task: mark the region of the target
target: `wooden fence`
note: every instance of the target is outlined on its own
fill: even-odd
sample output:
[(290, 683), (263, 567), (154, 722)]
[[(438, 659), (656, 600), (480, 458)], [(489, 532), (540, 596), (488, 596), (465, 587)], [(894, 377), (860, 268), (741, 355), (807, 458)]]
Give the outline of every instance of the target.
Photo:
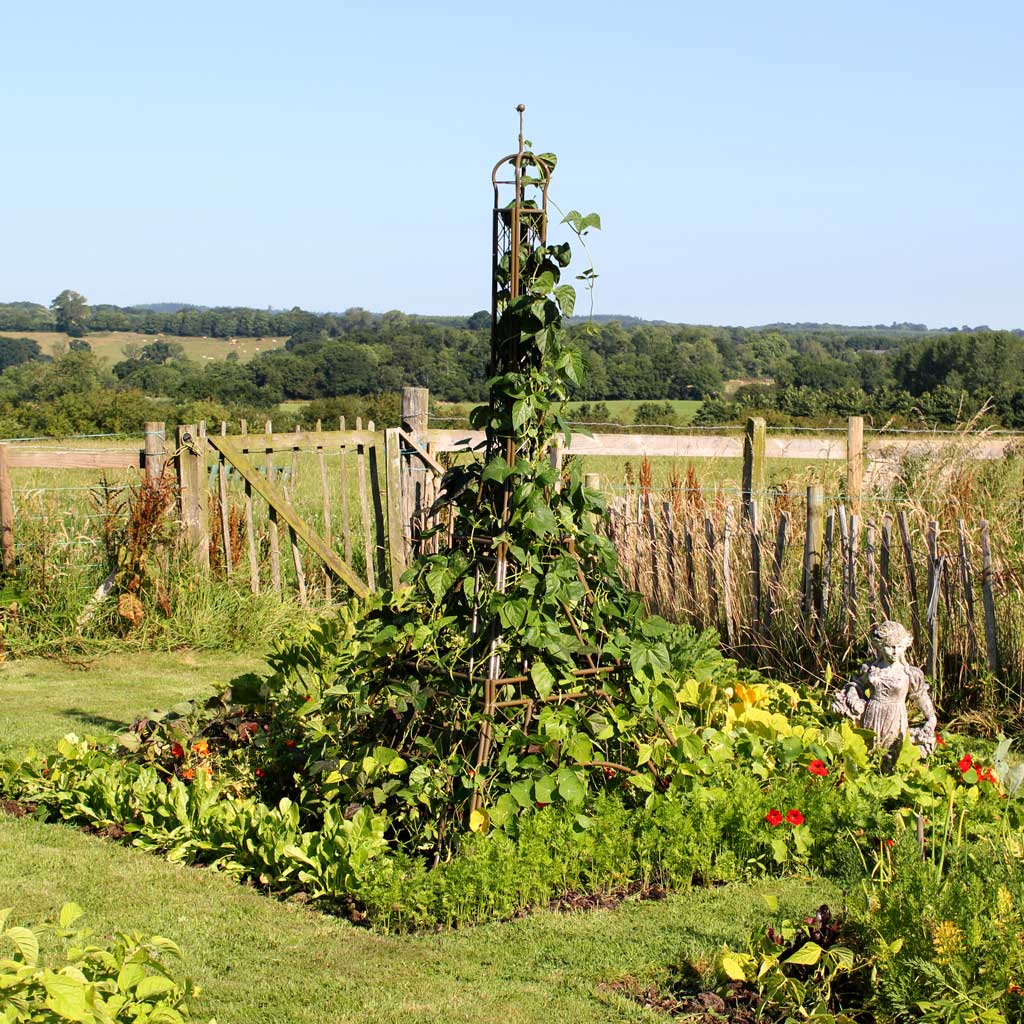
[[(656, 610), (706, 626), (717, 626), (734, 650), (777, 655), (795, 645), (815, 645), (814, 668), (850, 652), (872, 617), (906, 617), (932, 675), (960, 677), (980, 661), (995, 677), (1024, 666), (1013, 628), (1015, 570), (995, 555), (987, 521), (941, 523), (908, 508), (872, 506), (869, 483), (909, 456), (939, 456), (955, 447), (958, 458), (992, 460), (1003, 456), (1014, 440), (986, 435), (876, 437), (865, 444), (863, 418), (851, 416), (844, 436), (829, 439), (768, 431), (763, 420), (749, 419), (743, 436), (583, 433), (551, 449), (556, 465), (567, 456), (632, 458), (738, 459), (742, 464), (737, 492), (718, 491), (710, 501), (683, 488), (661, 496), (647, 486), (613, 497), (605, 527), (621, 553), (626, 572)], [(484, 435), (469, 430), (429, 429), (426, 389), (408, 388), (402, 393), (402, 427), (377, 430), (372, 422), (282, 433), (267, 422), (261, 431), (186, 424), (169, 433), (161, 423), (147, 423), (142, 446), (117, 452), (40, 449), (0, 443), (0, 552), (5, 572), (16, 567), (18, 527), (12, 480), (24, 469), (135, 470), (143, 482), (174, 472), (181, 545), (198, 570), (232, 577), (253, 590), (294, 591), (299, 601), (333, 600), (343, 592), (362, 594), (394, 583), (423, 545), (444, 462), (480, 447)], [(836, 494), (814, 486), (798, 498), (767, 490), (767, 465), (771, 459), (839, 461), (844, 473)]]

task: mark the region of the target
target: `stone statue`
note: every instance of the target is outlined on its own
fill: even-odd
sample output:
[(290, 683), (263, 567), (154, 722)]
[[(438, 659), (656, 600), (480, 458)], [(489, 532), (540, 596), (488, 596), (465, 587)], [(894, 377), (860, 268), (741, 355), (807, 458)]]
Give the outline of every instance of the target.
[[(876, 652), (876, 659), (862, 667), (859, 677), (834, 695), (832, 711), (851, 719), (861, 727), (874, 732), (874, 747), (887, 749), (890, 760), (897, 756), (904, 736), (908, 734), (925, 757), (935, 749), (936, 712), (922, 669), (908, 663), (906, 655), (913, 639), (905, 627), (898, 622), (886, 620), (871, 627), (870, 637)], [(924, 722), (911, 729), (908, 725), (907, 698), (917, 705), (924, 717)]]

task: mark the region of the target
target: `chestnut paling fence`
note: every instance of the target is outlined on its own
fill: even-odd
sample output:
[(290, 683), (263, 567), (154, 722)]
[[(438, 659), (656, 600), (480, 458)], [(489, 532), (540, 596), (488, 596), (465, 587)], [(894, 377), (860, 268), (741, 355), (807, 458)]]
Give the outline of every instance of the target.
[[(816, 435), (769, 431), (755, 418), (740, 432), (575, 434), (550, 452), (555, 464), (578, 458), (591, 486), (609, 498), (604, 528), (620, 553), (624, 574), (655, 612), (719, 630), (727, 646), (745, 662), (813, 676), (848, 669), (863, 653), (867, 625), (880, 617), (898, 618), (914, 631), (916, 649), (947, 712), (994, 710), (1003, 721), (1024, 711), (1024, 617), (1021, 514), (1015, 491), (1020, 478), (1015, 436), (980, 432), (878, 434), (865, 440), (863, 419), (852, 416), (845, 432)], [(445, 465), (474, 451), (483, 438), (470, 430), (430, 428), (425, 388), (402, 392), (402, 427), (378, 430), (372, 422), (309, 430), (216, 426), (147, 424), (143, 440), (111, 439), (0, 443), (0, 553), (5, 574), (13, 575), (39, 555), (29, 547), (43, 545), (51, 567), (63, 557), (94, 563), (98, 583), (111, 576), (109, 536), (113, 512), (109, 494), (169, 482), (167, 510), (179, 553), (195, 570), (313, 605), (393, 585), (418, 551), (443, 543), (445, 511), (430, 515)], [(990, 484), (1010, 480), (1009, 497)]]

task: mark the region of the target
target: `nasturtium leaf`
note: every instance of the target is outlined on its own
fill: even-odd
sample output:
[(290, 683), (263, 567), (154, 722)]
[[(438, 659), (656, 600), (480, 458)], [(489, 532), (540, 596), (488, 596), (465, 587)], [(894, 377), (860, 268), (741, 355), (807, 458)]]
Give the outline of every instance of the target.
[(541, 777), (535, 780), (533, 785), (535, 801), (538, 803), (549, 804), (552, 800), (556, 787), (556, 779), (550, 774)]
[(557, 773), (558, 791), (563, 800), (570, 804), (577, 804), (582, 803), (585, 797), (585, 788), (578, 774), (572, 770), (564, 767), (559, 769)]

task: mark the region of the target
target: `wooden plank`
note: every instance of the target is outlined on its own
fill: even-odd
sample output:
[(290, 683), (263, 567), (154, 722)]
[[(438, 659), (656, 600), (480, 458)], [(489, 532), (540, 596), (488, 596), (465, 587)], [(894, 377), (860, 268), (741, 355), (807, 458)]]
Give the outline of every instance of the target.
[(964, 597), (964, 614), (966, 621), (968, 637), (968, 660), (973, 662), (977, 655), (977, 636), (975, 622), (975, 612), (972, 575), (967, 537), (966, 524), (964, 518), (959, 518), (957, 522), (959, 557), (959, 577)]
[(146, 482), (152, 482), (158, 480), (163, 474), (166, 458), (166, 431), (164, 422), (151, 421), (144, 423), (144, 435), (143, 464)]
[(880, 560), (879, 595), (882, 617), (888, 620), (892, 618), (891, 594), (891, 539), (893, 518), (891, 513), (886, 513), (883, 518), (881, 533)]
[[(230, 531), (230, 519), (228, 503), (227, 472), (227, 466), (223, 454), (219, 454), (217, 459), (219, 508), (222, 537), (222, 544), (225, 572), (228, 577), (232, 576), (233, 568)], [(225, 436), (227, 431), (227, 424), (222, 420), (220, 430), (221, 436)]]
[(982, 590), (987, 657), (989, 668), (997, 676), (1000, 672), (1000, 665), (994, 595), (992, 558), (989, 525), (985, 519), (980, 521), (980, 542), (982, 554)]
[[(662, 519), (664, 526), (666, 565), (666, 578), (669, 594), (674, 595), (678, 594), (678, 589), (675, 585), (678, 571), (677, 562), (677, 541), (672, 507), (670, 501), (663, 501), (661, 507)], [(692, 612), (692, 600), (688, 599), (686, 606), (688, 615)]]
[(728, 504), (725, 509), (722, 538), (722, 585), (725, 619), (726, 640), (729, 646), (734, 646), (735, 640), (732, 597), (731, 556), (731, 545), (733, 530), (733, 510), (732, 505)]
[(343, 561), (323, 539), (298, 514), (285, 498), (282, 490), (269, 480), (264, 480), (245, 456), (229, 441), (212, 435), (209, 442), (223, 454), (245, 480), (249, 481), (255, 491), (260, 494), (304, 543), (359, 597), (368, 596), (369, 590), (352, 567)]
[[(260, 591), (259, 565), (255, 532), (251, 483), (246, 480), (244, 484), (244, 501), (247, 547), (251, 592), (258, 595)], [(248, 452), (248, 439), (247, 422), (243, 419), (240, 425), (242, 437), (242, 452)]]
[[(296, 586), (300, 604), (304, 607), (308, 606), (308, 595), (302, 557), (298, 542), (298, 535), (289, 523), (288, 528), (289, 544), (296, 581)], [(281, 488), (285, 501), (291, 502), (289, 487), (293, 488), (290, 493), (294, 493), (294, 483), (296, 476), (296, 463), (297, 455), (293, 452), (289, 473), (287, 479), (283, 480)]]
[(913, 560), (912, 543), (905, 509), (897, 513), (897, 524), (899, 529), (904, 557), (905, 568), (908, 587), (912, 624), (912, 630), (918, 650), (921, 650), (921, 629), (917, 575)]
[(8, 446), (8, 468), (45, 469), (133, 469), (138, 470), (144, 467), (144, 450), (132, 452), (115, 452), (46, 450), (28, 450), (13, 446)]
[(647, 534), (652, 583), (651, 591), (654, 605), (660, 615), (664, 613), (661, 575), (659, 569), (657, 528), (653, 508), (653, 499), (649, 492), (646, 497), (646, 516)]
[[(280, 565), (280, 541), (278, 515), (277, 511), (271, 503), (268, 513), (269, 520), (268, 535), (272, 587), (276, 593), (281, 593), (282, 587)], [(274, 486), (273, 446), (272, 441), (273, 436), (271, 420), (266, 422), (265, 449), (265, 461), (266, 481), (268, 485)]]
[(873, 621), (878, 618), (878, 610), (876, 551), (876, 541), (877, 527), (874, 520), (869, 520), (866, 527), (866, 581), (869, 610), (869, 615)]
[(720, 603), (717, 579), (716, 550), (716, 540), (713, 520), (709, 514), (705, 514), (704, 526), (706, 573), (710, 619), (710, 625), (717, 629), (720, 627)]
[(837, 509), (840, 539), (840, 575), (841, 579), (840, 594), (840, 621), (842, 630), (846, 635), (848, 628), (850, 583), (848, 578), (849, 564), (850, 529), (845, 505), (840, 504)]
[(400, 431), (396, 428), (385, 429), (385, 443), (384, 447), (387, 512), (387, 532), (392, 588), (397, 588), (401, 577), (408, 566), (409, 549), (406, 540), (406, 514), (409, 509), (408, 483), (403, 489), (402, 442)]
[(848, 596), (847, 605), (848, 609), (850, 633), (855, 636), (859, 614), (859, 603), (857, 570), (861, 523), (859, 516), (851, 512), (849, 519), (848, 561), (847, 566)]
[(821, 603), (823, 614), (827, 614), (831, 601), (831, 586), (833, 563), (836, 516), (836, 510), (830, 507), (827, 512), (825, 522), (824, 560), (822, 574), (822, 599)]
[(298, 428), (285, 432), (269, 432), (264, 439), (265, 444), (273, 453), (282, 452), (290, 453), (297, 448), (301, 451), (314, 451), (319, 446), (329, 449), (338, 445), (372, 444), (375, 440), (373, 432), (363, 429), (361, 423), (353, 430), (326, 431), (304, 430)]
[(926, 539), (928, 557), (927, 566), (927, 594), (926, 621), (928, 636), (926, 655), (925, 674), (934, 679), (937, 673), (939, 636), (938, 627), (938, 606), (941, 565), (938, 554), (938, 523), (934, 520), (929, 520)]
[(0, 570), (7, 574), (14, 571), (16, 558), (14, 534), (15, 528), (15, 511), (9, 459), (9, 446), (0, 444)]
[(814, 617), (820, 620), (824, 617), (822, 571), (824, 531), (824, 493), (822, 485), (813, 485), (807, 488), (806, 509), (806, 530), (803, 575), (803, 609), (805, 615)]
[(177, 463), (179, 494), (179, 502), (184, 540), (191, 561), (202, 570), (209, 570), (209, 539), (205, 458), (199, 427), (194, 424), (177, 427)]
[(852, 514), (860, 516), (861, 511), (864, 471), (864, 420), (862, 416), (850, 416), (848, 420), (847, 439), (847, 494)]
[(760, 634), (763, 614), (761, 535), (760, 530), (759, 499), (753, 497), (750, 502), (748, 524), (750, 532), (752, 607), (752, 620), (751, 627), (752, 633), (756, 636)]
[[(363, 544), (368, 587), (372, 590), (376, 589), (376, 580), (374, 550), (371, 534), (370, 511), (367, 482), (365, 444), (358, 444), (356, 449), (357, 453), (357, 466), (360, 516), (363, 538)], [(357, 417), (356, 423), (357, 431), (361, 431), (362, 422), (361, 417)]]
[(753, 503), (760, 500), (765, 491), (766, 483), (766, 462), (765, 457), (766, 435), (766, 423), (763, 417), (749, 417), (746, 422), (743, 447), (742, 486), (742, 497), (745, 516), (751, 523), (754, 535), (760, 532), (760, 523), (754, 517), (757, 506)]
[[(352, 553), (351, 524), (349, 502), (348, 477), (347, 471), (349, 446), (343, 442), (340, 446), (340, 465), (339, 470), (341, 490), (343, 544), (345, 562), (352, 563)], [(345, 433), (345, 419), (342, 415), (339, 420), (341, 432)]]
[[(377, 556), (377, 579), (383, 582), (387, 577), (387, 536), (383, 503), (385, 498), (384, 489), (379, 476), (379, 462), (377, 454), (378, 450), (375, 444), (368, 448), (367, 452), (370, 481), (370, 494), (373, 510), (374, 524), (375, 549)], [(369, 421), (369, 430), (373, 433), (373, 421)]]
[(694, 539), (693, 532), (689, 518), (685, 517), (683, 523), (683, 541), (685, 576), (686, 587), (692, 620), (703, 624), (705, 618), (699, 607), (697, 596), (695, 568)]
[(770, 629), (777, 604), (782, 575), (787, 539), (789, 516), (784, 510), (780, 515), (777, 525), (771, 577), (768, 589), (764, 618), (765, 631)]
[[(321, 487), (323, 529), (322, 534), (327, 545), (333, 547), (330, 492), (323, 445), (316, 448)], [(332, 599), (332, 582), (330, 573), (325, 570), (323, 577), (324, 597), (326, 602), (330, 603)], [(316, 426), (317, 433), (321, 432), (321, 423), (317, 419)]]

